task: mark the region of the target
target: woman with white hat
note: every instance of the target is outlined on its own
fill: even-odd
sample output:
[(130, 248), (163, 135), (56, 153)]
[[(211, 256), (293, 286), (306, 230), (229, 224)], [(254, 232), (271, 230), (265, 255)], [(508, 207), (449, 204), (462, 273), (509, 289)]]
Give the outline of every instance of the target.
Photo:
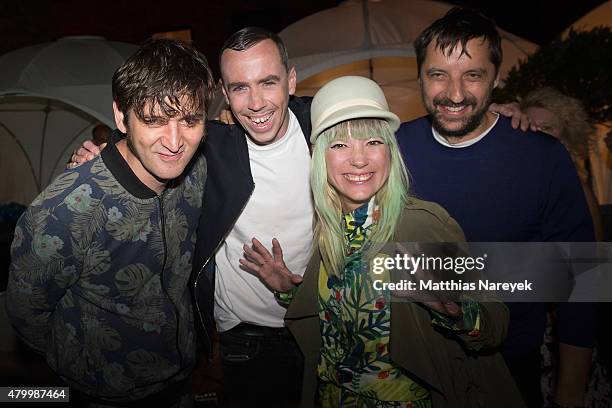
[[(458, 224), (439, 205), (409, 197), (408, 178), (394, 135), (401, 121), (389, 110), (384, 94), (376, 83), (366, 78), (350, 76), (335, 79), (320, 89), (313, 99), (311, 112), (313, 153), (311, 171), (311, 181), (316, 213), (316, 223), (313, 256), (300, 284), (280, 298), (291, 301), (285, 318), (305, 356), (304, 389), (306, 400), (313, 389), (313, 374), (317, 373), (320, 404), (326, 407), (429, 407), (523, 406), (522, 402), (502, 359), (495, 351), (504, 338), (508, 319), (507, 309), (499, 302), (480, 303), (466, 297), (457, 302), (437, 300), (419, 303), (397, 301), (390, 291), (373, 283), (382, 277), (369, 272), (369, 262), (387, 242), (442, 242), (463, 243), (465, 238)], [(301, 280), (288, 271), (283, 274), (268, 275), (260, 273), (260, 277), (275, 290), (286, 290)], [(246, 248), (247, 256), (257, 256)]]

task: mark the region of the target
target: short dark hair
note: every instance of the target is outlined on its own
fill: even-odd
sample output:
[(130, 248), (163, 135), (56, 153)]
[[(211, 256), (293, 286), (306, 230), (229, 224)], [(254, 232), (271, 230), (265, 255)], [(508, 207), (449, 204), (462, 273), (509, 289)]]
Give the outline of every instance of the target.
[(454, 7), (443, 17), (435, 21), (420, 34), (414, 43), (417, 60), (418, 75), (420, 76), (420, 71), (425, 58), (428, 45), (435, 39), (437, 49), (449, 56), (457, 45), (461, 45), (461, 54), (469, 55), (466, 51), (466, 45), (469, 40), (483, 37), (489, 43), (489, 57), (497, 73), (501, 64), (503, 56), (501, 45), (501, 38), (493, 21), (476, 10), (459, 7)]
[(223, 51), (230, 49), (236, 51), (244, 51), (252, 47), (265, 40), (272, 40), (277, 47), (282, 63), (289, 72), (289, 59), (286, 47), (282, 39), (275, 33), (262, 27), (246, 27), (232, 34), (224, 43), (221, 48), (219, 55), (219, 60), (221, 63)]
[[(189, 45), (175, 40), (165, 39), (159, 39), (148, 41), (122, 64), (115, 72), (112, 79), (112, 90), (113, 98), (119, 109), (125, 116), (126, 124), (130, 109), (143, 122), (146, 115), (154, 116), (157, 106), (167, 117), (173, 117), (179, 114), (188, 115), (201, 112), (205, 115), (209, 108), (214, 90), (214, 83), (211, 71), (205, 56)], [(184, 96), (188, 99), (181, 101)]]

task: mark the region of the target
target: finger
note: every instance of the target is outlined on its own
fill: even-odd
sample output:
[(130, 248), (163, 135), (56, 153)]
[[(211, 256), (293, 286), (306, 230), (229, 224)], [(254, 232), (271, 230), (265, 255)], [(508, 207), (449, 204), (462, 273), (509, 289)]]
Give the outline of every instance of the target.
[(303, 277), (299, 275), (295, 274), (292, 274), (291, 276), (291, 280), (294, 285), (300, 284), (303, 280)]
[(98, 155), (100, 154), (100, 150), (98, 146), (97, 146), (90, 140), (86, 140), (83, 144), (83, 146), (82, 147), (87, 150), (92, 154), (94, 155)]
[(245, 259), (239, 259), (239, 263), (250, 272), (254, 273), (258, 276), (262, 277), (263, 279), (263, 276), (261, 276), (261, 267), (253, 262), (249, 261)]
[(93, 159), (93, 155), (90, 151), (83, 147), (82, 147), (77, 150), (77, 154), (76, 159), (75, 161), (80, 163), (84, 161), (87, 161)]
[(103, 143), (99, 146), (100, 151), (104, 149), (107, 145), (107, 142)]
[(264, 264), (265, 263), (265, 259), (257, 252), (252, 248), (245, 244), (244, 246), (243, 244), (243, 250), (245, 254), (245, 257), (250, 261), (256, 263), (260, 266)]
[(522, 131), (526, 131), (529, 128), (530, 124), (530, 120), (528, 116), (524, 113), (521, 113), (520, 118), (521, 116), (521, 129)]
[(279, 242), (276, 238), (273, 238), (272, 243), (272, 245), (273, 257), (275, 261), (284, 264), (283, 252)]
[[(522, 128), (521, 119), (521, 115), (513, 115), (511, 121), (511, 125), (513, 129), (517, 129), (521, 124), (521, 128)], [(525, 130), (524, 128), (523, 130)]]
[(272, 255), (270, 253), (267, 249), (260, 241), (253, 237), (252, 242), (252, 248), (262, 257), (266, 260), (269, 261), (273, 259)]
[(446, 310), (443, 305), (442, 302), (436, 301), (424, 301), (423, 304), (424, 305), (429, 308), (443, 314), (446, 314)]
[(460, 307), (457, 303), (450, 301), (443, 304), (443, 305), (446, 310), (446, 314), (450, 315), (455, 317), (460, 315), (461, 313), (461, 309)]

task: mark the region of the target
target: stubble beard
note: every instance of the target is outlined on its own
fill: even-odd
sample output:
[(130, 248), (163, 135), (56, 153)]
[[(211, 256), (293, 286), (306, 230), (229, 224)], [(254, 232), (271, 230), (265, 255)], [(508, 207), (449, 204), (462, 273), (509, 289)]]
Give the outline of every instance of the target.
[(436, 110), (436, 106), (451, 106), (468, 105), (475, 109), (477, 105), (476, 99), (472, 97), (466, 98), (459, 104), (453, 102), (446, 98), (434, 98), (433, 103), (429, 104), (425, 104), (428, 113), (431, 119), (432, 125), (436, 132), (447, 139), (452, 139), (456, 143), (475, 130), (481, 125), (488, 110), (491, 100), (491, 94), (489, 93), (481, 108), (475, 111), (469, 116), (462, 119), (462, 125), (458, 128), (454, 129), (450, 129), (446, 127), (441, 113)]

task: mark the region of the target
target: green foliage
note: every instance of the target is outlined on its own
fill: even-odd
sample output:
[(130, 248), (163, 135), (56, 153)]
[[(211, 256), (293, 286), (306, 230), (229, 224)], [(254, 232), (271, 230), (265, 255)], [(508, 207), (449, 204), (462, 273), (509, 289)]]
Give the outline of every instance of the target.
[(520, 61), (518, 68), (513, 67), (506, 79), (504, 88), (495, 91), (494, 100), (498, 102), (508, 102), (517, 100), (531, 91), (542, 86), (549, 86), (555, 88), (565, 94), (579, 99), (583, 102), (591, 119), (597, 122), (606, 122), (612, 120), (612, 108), (611, 104), (612, 88), (612, 29), (608, 27), (598, 27), (588, 31), (577, 31), (571, 30), (566, 38), (559, 37), (541, 48), (525, 60)]

